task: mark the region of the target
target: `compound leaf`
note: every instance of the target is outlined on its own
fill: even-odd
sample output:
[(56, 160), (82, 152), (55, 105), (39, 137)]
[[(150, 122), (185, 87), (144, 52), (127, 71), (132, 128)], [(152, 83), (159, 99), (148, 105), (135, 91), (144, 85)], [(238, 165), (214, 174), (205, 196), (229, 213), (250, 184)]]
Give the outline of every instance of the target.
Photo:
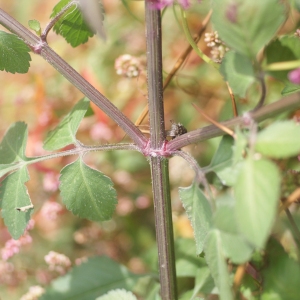
[(195, 182), (192, 185), (186, 188), (179, 188), (179, 195), (192, 226), (194, 231), (194, 235), (196, 243), (196, 253), (200, 254), (203, 250), (204, 241), (209, 230), (210, 230), (212, 221), (211, 222), (212, 217), (212, 213), (210, 205), (201, 190)]
[(31, 57), (29, 53), (27, 53), (31, 51), (29, 47), (20, 39), (16, 35), (0, 31), (0, 71), (6, 70), (4, 71), (15, 74), (16, 73), (21, 73), (23, 74), (28, 72), (30, 65)]
[(126, 289), (131, 290), (140, 276), (130, 272), (123, 266), (104, 256), (96, 257), (90, 258), (85, 262), (78, 266), (76, 266), (67, 274), (52, 281), (50, 287), (47, 289), (45, 294), (41, 296), (40, 300), (58, 300), (56, 299), (65, 300), (69, 299), (76, 300), (93, 300), (102, 295), (103, 295), (113, 289)]
[[(19, 170), (13, 173), (8, 176), (1, 182), (0, 191), (0, 195), (2, 214), (3, 219), (4, 217), (4, 222), (8, 229), (11, 235), (14, 239), (18, 239), (24, 232), (29, 221), (33, 211), (33, 207), (25, 185), (24, 183), (28, 181), (29, 177), (28, 172), (26, 167), (24, 167)], [(27, 207), (29, 209), (20, 209)]]
[(116, 193), (115, 189), (113, 188), (113, 184), (109, 177), (98, 171), (87, 166), (81, 157), (74, 162), (68, 165), (62, 169), (60, 179), (60, 187), (62, 199), (67, 208), (79, 217), (88, 219), (94, 221), (103, 221), (111, 218), (117, 204)]
[(77, 140), (76, 139), (76, 133), (78, 129), (80, 123), (87, 111), (89, 106), (89, 100), (86, 98), (81, 99), (73, 108), (69, 114), (63, 118), (63, 119), (57, 127), (49, 133), (44, 143), (44, 150), (56, 150), (64, 147), (71, 144), (76, 144)]
[(234, 187), (236, 202), (235, 208), (237, 224), (240, 232), (252, 245), (258, 248), (263, 248), (271, 231), (272, 226), (275, 219), (279, 198), (280, 176), (278, 169), (273, 163), (267, 160), (255, 160), (252, 158), (247, 158), (244, 162), (240, 170), (240, 172)]

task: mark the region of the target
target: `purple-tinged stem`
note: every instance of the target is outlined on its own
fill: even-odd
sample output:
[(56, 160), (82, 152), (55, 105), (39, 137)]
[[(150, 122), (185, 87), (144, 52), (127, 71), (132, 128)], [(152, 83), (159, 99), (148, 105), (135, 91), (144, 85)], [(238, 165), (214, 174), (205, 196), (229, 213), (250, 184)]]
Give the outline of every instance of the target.
[(163, 104), (162, 59), (161, 24), (161, 14), (160, 10), (153, 9), (154, 0), (145, 0), (146, 26), (147, 52), (148, 97), (149, 114), (150, 126), (150, 159), (155, 218), (156, 236), (158, 251), (159, 267), (161, 290), (161, 296), (163, 300), (177, 300), (177, 289), (173, 229), (171, 203), (168, 168), (168, 160), (155, 154), (163, 147), (165, 140), (164, 111)]
[(10, 31), (22, 39), (33, 49), (35, 53), (39, 54), (71, 83), (75, 86), (85, 95), (121, 127), (126, 133), (136, 144), (141, 150), (147, 145), (147, 139), (135, 125), (116, 107), (102, 94), (97, 90), (66, 62), (49, 47), (47, 43), (43, 41), (1, 9), (0, 10), (0, 23)]

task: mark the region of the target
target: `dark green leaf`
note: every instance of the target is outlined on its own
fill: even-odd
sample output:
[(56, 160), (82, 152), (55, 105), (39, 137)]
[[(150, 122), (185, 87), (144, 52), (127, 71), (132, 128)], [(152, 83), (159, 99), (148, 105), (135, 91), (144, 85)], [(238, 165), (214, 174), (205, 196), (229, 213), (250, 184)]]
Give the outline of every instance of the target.
[(249, 157), (243, 164), (236, 182), (234, 188), (236, 199), (235, 213), (239, 230), (247, 239), (252, 245), (259, 248), (263, 248), (271, 231), (272, 226), (274, 222), (278, 205), (279, 198), (280, 176), (278, 169), (272, 162), (265, 160), (256, 160)]
[(63, 119), (57, 127), (49, 133), (44, 143), (44, 149), (49, 150), (56, 150), (64, 147), (71, 144), (76, 144), (77, 140), (76, 137), (76, 133), (78, 129), (80, 123), (87, 111), (89, 106), (89, 100), (86, 98), (81, 99), (73, 108), (69, 114), (63, 118)]
[(214, 288), (215, 286), (214, 282), (211, 276), (209, 268), (206, 266), (204, 267), (202, 267), (197, 270), (195, 278), (195, 285), (192, 297), (191, 299), (198, 299), (196, 298), (195, 298), (198, 293), (210, 294)]
[(300, 267), (299, 262), (291, 258), (277, 242), (273, 241), (269, 245), (267, 252), (269, 256), (268, 264), (266, 268), (263, 273), (264, 281), (264, 290), (261, 296), (260, 300), (295, 300), (299, 298)]
[(68, 165), (62, 169), (60, 179), (60, 187), (62, 199), (67, 208), (79, 217), (88, 219), (94, 221), (102, 221), (111, 219), (112, 215), (114, 212), (117, 202), (115, 189), (113, 188), (113, 184), (109, 177), (106, 176), (100, 172), (87, 166), (81, 157), (74, 162)]
[[(87, 42), (89, 38), (93, 36), (94, 34), (87, 25), (83, 18), (82, 14), (77, 5), (72, 5), (63, 15), (55, 25), (53, 29), (58, 34), (64, 37), (67, 42), (73, 47), (77, 47), (79, 45)], [(55, 17), (71, 0), (61, 0), (53, 9), (51, 17)]]
[(225, 81), (227, 81), (233, 92), (233, 94), (242, 97), (246, 97), (246, 92), (250, 86), (255, 80), (255, 75), (252, 64), (251, 60), (247, 57), (241, 54), (232, 51), (227, 52), (222, 60), (220, 71), (223, 76)]
[(15, 73), (27, 73), (29, 69), (30, 65), (31, 58), (29, 52), (31, 51), (29, 47), (20, 39), (16, 35), (7, 33), (0, 30), (0, 69), (1, 71), (5, 70), (6, 72)]
[(96, 300), (137, 300), (136, 296), (131, 292), (127, 291), (123, 289), (117, 289), (112, 291), (102, 296), (97, 298)]
[(25, 183), (29, 180), (29, 176), (26, 167), (24, 167), (19, 170), (13, 173), (8, 176), (1, 182), (0, 189), (0, 198), (1, 202), (2, 216), (7, 227), (11, 235), (14, 239), (18, 239), (23, 234), (26, 227), (30, 219), (31, 215), (33, 211), (33, 207), (26, 188)]
[(27, 140), (28, 132), (26, 123), (21, 122), (16, 122), (10, 126), (8, 130), (2, 140), (0, 146), (0, 164), (10, 164), (14, 162), (22, 161), (26, 160), (25, 151)]
[(293, 93), (299, 92), (300, 88), (300, 85), (295, 85), (291, 83), (288, 83), (284, 88), (281, 93), (284, 97), (285, 96), (289, 95)]
[[(274, 41), (267, 46), (265, 50), (266, 63), (269, 64), (280, 62), (285, 62), (292, 61), (300, 59), (300, 41), (298, 37), (292, 36), (283, 36), (283, 37)], [(268, 71), (268, 73), (279, 80), (280, 80), (287, 84), (290, 84), (289, 80), (286, 75), (292, 70), (280, 70), (278, 71)]]
[(259, 152), (267, 156), (274, 158), (287, 158), (293, 156), (295, 156), (300, 153), (300, 126), (292, 120), (283, 121), (272, 124), (257, 134), (255, 149)]
[(215, 30), (217, 30), (220, 37), (228, 46), (239, 53), (254, 59), (258, 52), (269, 42), (286, 19), (285, 14), (285, 7), (277, 0), (266, 0), (262, 1), (244, 0), (239, 0), (235, 1), (229, 0), (213, 0), (212, 8), (213, 8), (212, 20)]
[(140, 276), (134, 274), (128, 271), (124, 266), (120, 265), (109, 258), (104, 256), (100, 257), (89, 258), (87, 262), (85, 262), (80, 265), (75, 267), (67, 274), (52, 281), (50, 286), (46, 291), (46, 293), (39, 299), (44, 300), (88, 300), (94, 300), (98, 297), (108, 292), (113, 289), (126, 289), (131, 290)]
[(196, 253), (199, 254), (203, 251), (203, 247), (206, 236), (211, 227), (212, 220), (212, 214), (210, 205), (201, 190), (195, 182), (190, 187), (184, 188), (179, 188), (179, 195), (192, 226), (194, 231), (194, 235), (196, 243)]
[(233, 295), (231, 289), (231, 284), (227, 265), (225, 256), (222, 249), (222, 243), (220, 231), (216, 229), (210, 231), (207, 236), (205, 244), (205, 257), (209, 267), (212, 276), (217, 287), (218, 287), (220, 300), (233, 300)]

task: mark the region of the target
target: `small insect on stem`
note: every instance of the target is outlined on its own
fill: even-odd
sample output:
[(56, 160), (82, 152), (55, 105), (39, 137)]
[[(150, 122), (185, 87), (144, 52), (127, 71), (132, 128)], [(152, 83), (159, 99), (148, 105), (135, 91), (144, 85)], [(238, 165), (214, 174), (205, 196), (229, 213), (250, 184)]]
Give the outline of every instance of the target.
[(27, 206), (20, 207), (14, 208), (17, 210), (21, 212), (26, 212), (30, 209), (34, 208), (34, 206), (35, 205), (31, 204)]
[(166, 131), (166, 135), (172, 138), (173, 139), (177, 137), (186, 133), (187, 133), (187, 129), (180, 123), (177, 123), (172, 120), (170, 120), (171, 124), (172, 124), (171, 129)]

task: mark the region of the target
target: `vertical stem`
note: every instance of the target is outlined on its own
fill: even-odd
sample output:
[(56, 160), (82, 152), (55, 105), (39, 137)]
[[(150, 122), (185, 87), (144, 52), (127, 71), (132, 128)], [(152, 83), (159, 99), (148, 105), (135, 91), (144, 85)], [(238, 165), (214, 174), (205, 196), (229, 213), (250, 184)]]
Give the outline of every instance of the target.
[[(156, 233), (156, 237), (158, 248), (159, 267), (161, 288), (161, 296), (163, 300), (176, 300), (177, 296), (176, 275), (172, 218), (171, 203), (168, 168), (168, 160), (158, 156), (151, 156), (150, 162), (151, 166), (152, 184), (154, 202), (154, 206)], [(164, 111), (163, 104), (162, 59), (161, 24), (161, 17), (160, 10), (153, 9), (154, 0), (145, 0), (146, 16), (147, 61), (148, 79), (148, 97), (150, 128), (150, 146), (153, 151), (161, 149), (165, 140)]]

